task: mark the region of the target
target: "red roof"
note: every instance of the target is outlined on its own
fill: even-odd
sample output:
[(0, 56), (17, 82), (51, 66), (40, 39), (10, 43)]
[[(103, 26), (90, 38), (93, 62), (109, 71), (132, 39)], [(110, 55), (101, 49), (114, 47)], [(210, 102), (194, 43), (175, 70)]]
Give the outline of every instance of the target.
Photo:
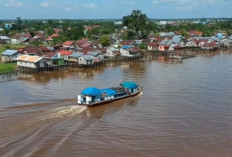
[(203, 32), (200, 32), (198, 31), (193, 30), (189, 32), (190, 35), (201, 36), (202, 36)]
[(89, 39), (88, 38), (84, 38), (80, 40), (78, 40), (77, 39), (76, 44), (81, 45), (89, 41)]
[(63, 43), (63, 46), (69, 46), (74, 45), (74, 42), (72, 41), (67, 41)]
[(91, 52), (97, 50), (94, 48), (84, 48), (86, 49), (79, 50), (79, 52), (86, 53)]
[(58, 52), (62, 55), (70, 55), (74, 52), (70, 51), (68, 51), (62, 50)]
[(86, 43), (83, 44), (79, 46), (82, 48), (87, 48), (92, 46), (92, 42), (88, 42)]
[(155, 41), (161, 41), (165, 38), (164, 37), (158, 36), (153, 36), (149, 38), (151, 39), (155, 39)]
[(54, 31), (57, 33), (61, 32), (62, 30), (63, 29), (55, 28), (54, 27)]
[(148, 46), (157, 47), (159, 47), (159, 43), (157, 42), (152, 42), (148, 44)]
[(120, 45), (132, 45), (133, 41), (134, 40), (123, 40), (125, 41), (120, 41)]
[(103, 53), (106, 53), (107, 51), (107, 49), (105, 48), (100, 48), (102, 49), (98, 49)]
[(51, 50), (43, 46), (29, 46), (25, 48), (25, 52), (27, 53), (34, 54), (42, 52), (50, 52)]

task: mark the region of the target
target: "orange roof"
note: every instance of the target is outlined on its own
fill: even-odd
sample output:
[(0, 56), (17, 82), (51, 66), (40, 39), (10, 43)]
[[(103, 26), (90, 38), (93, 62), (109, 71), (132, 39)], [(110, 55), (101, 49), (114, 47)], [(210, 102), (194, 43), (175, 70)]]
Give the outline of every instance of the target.
[(63, 50), (58, 52), (62, 55), (70, 55), (74, 52), (70, 51), (65, 51)]
[(47, 40), (54, 40), (51, 38), (57, 37), (60, 35), (58, 34), (53, 34), (46, 39)]
[(63, 46), (70, 46), (74, 44), (74, 42), (72, 41), (67, 41), (63, 43)]
[(42, 57), (36, 56), (23, 55), (23, 56), (18, 57), (17, 60), (20, 61), (32, 62), (36, 62), (42, 59)]

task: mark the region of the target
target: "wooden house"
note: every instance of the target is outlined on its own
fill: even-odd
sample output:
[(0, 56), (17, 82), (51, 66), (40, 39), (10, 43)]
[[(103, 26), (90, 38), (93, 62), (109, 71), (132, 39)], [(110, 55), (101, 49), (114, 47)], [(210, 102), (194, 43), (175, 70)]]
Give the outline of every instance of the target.
[(79, 62), (79, 58), (84, 54), (80, 52), (73, 52), (69, 57), (69, 62), (73, 62), (78, 63)]
[(120, 56), (120, 50), (116, 48), (112, 47), (108, 47), (110, 48), (107, 48), (107, 50), (105, 54), (106, 57), (108, 57), (112, 58)]
[(104, 55), (100, 52), (102, 51), (97, 50), (96, 51), (90, 52), (88, 52), (88, 55), (90, 55), (94, 57), (94, 59), (95, 57), (94, 62), (100, 62), (104, 60)]
[(2, 53), (2, 62), (4, 63), (8, 62), (12, 62), (16, 61), (16, 58), (19, 57), (20, 54), (19, 51), (15, 50), (7, 50), (3, 52)]
[(74, 52), (70, 51), (61, 50), (60, 52), (59, 50), (60, 55), (64, 58), (65, 61), (68, 61), (69, 60), (69, 56)]
[(6, 36), (0, 36), (0, 44), (9, 44), (10, 42), (10, 38)]
[(152, 43), (148, 43), (148, 50), (153, 51), (158, 51), (159, 49), (159, 43), (157, 42), (150, 42)]
[(75, 50), (75, 43), (72, 41), (67, 41), (63, 43), (63, 48), (66, 50)]
[(126, 57), (132, 57), (140, 55), (139, 50), (138, 52), (138, 48), (136, 48), (128, 46), (123, 46), (120, 50), (120, 55)]
[(42, 68), (46, 66), (45, 61), (43, 58), (43, 57), (38, 56), (22, 55), (23, 56), (19, 56), (16, 60), (17, 60), (17, 65), (18, 67), (27, 68), (34, 68), (32, 69), (38, 68)]
[(79, 64), (82, 65), (93, 65), (94, 64), (94, 60), (95, 58), (93, 56), (89, 55), (83, 55), (79, 57)]
[(48, 52), (50, 53), (45, 53), (43, 56), (43, 58), (46, 62), (48, 66), (62, 65), (66, 64), (64, 62), (64, 58), (62, 57), (61, 56), (59, 53), (55, 52)]

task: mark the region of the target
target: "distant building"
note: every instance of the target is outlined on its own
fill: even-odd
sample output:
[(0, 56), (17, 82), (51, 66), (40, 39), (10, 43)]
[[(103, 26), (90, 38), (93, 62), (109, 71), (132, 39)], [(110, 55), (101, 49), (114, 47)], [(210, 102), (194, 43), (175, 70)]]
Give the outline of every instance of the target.
[(122, 25), (122, 21), (118, 21), (113, 23), (116, 25)]
[(10, 38), (6, 36), (0, 36), (0, 44), (9, 44), (10, 42)]

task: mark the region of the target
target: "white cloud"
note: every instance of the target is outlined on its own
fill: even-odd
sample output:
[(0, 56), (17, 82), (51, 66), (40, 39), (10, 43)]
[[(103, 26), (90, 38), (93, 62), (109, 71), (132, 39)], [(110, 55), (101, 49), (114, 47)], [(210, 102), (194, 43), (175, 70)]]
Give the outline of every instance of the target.
[(96, 4), (92, 3), (88, 4), (84, 4), (83, 7), (86, 8), (96, 8)]
[(23, 5), (23, 3), (21, 2), (17, 2), (13, 0), (9, 0), (6, 4), (5, 2), (5, 6), (8, 7), (19, 7)]
[(42, 3), (41, 2), (40, 7), (44, 8), (48, 8), (49, 6), (49, 4), (44, 2), (45, 3)]

